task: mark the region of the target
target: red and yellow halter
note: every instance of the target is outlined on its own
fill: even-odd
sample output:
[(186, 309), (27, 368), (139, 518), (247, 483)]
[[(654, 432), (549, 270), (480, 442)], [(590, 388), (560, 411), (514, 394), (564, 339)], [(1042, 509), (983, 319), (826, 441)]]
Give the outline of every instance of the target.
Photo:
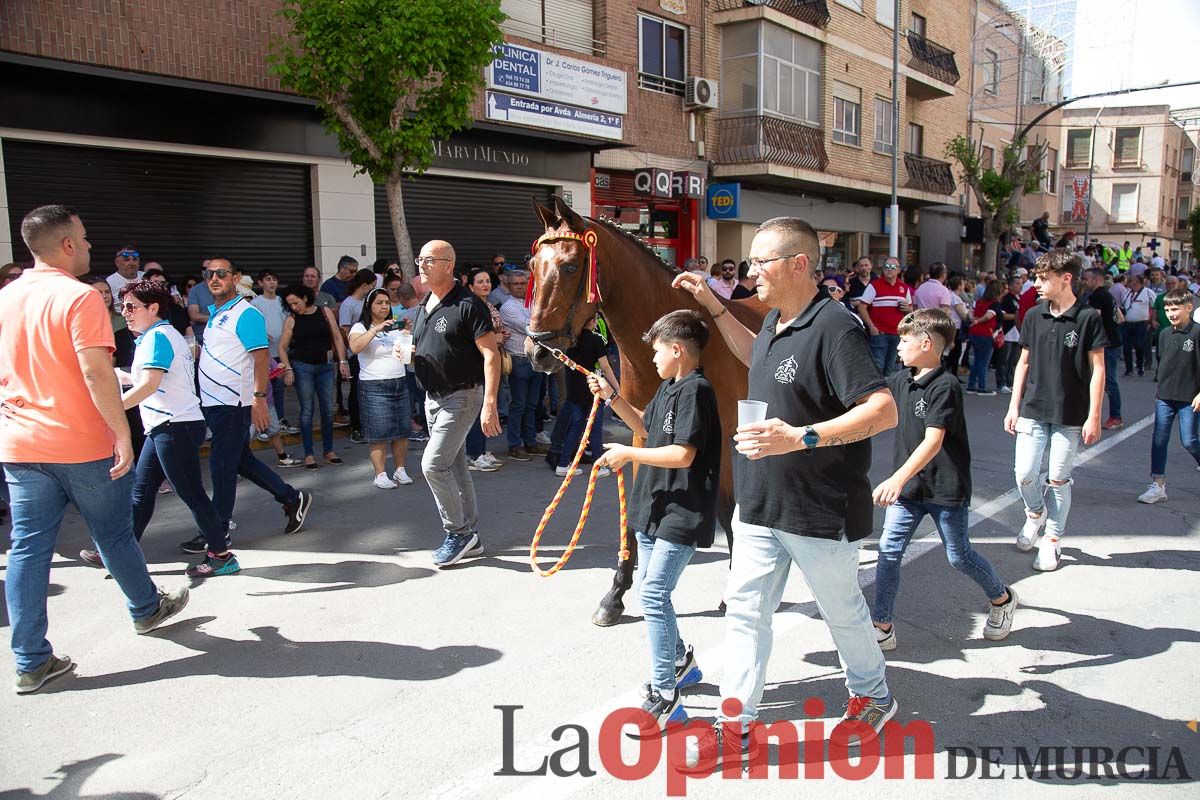
[[(587, 303), (598, 303), (601, 299), (598, 287), (598, 269), (596, 260), (597, 236), (595, 230), (589, 229), (582, 234), (578, 234), (570, 231), (562, 232), (549, 232), (544, 234), (535, 241), (530, 252), (535, 255), (543, 244), (567, 240), (579, 241), (588, 251), (588, 272), (586, 277), (587, 297)], [(535, 281), (531, 270), (528, 281), (525, 304), (528, 308), (532, 302)]]

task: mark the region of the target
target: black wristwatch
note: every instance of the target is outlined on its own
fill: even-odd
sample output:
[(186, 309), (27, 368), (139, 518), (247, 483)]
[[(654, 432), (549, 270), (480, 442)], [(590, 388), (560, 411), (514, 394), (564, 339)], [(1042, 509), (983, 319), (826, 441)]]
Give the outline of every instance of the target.
[(819, 435), (812, 426), (806, 426), (803, 430), (803, 434), (801, 439), (806, 449), (814, 449), (818, 446), (820, 439)]
[(256, 391), (252, 394), (254, 398), (266, 398), (267, 396), (268, 395), (264, 392), (260, 392)]

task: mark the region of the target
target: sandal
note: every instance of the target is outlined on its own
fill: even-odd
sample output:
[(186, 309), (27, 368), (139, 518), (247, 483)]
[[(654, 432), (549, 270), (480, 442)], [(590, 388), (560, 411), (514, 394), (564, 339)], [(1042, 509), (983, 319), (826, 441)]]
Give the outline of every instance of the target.
[(326, 462), (333, 465), (340, 465), (344, 463), (342, 459), (335, 455), (331, 457), (326, 456)]
[(305, 462), (304, 465), (305, 469), (311, 470), (315, 470), (319, 469), (318, 462), (314, 461), (312, 462)]

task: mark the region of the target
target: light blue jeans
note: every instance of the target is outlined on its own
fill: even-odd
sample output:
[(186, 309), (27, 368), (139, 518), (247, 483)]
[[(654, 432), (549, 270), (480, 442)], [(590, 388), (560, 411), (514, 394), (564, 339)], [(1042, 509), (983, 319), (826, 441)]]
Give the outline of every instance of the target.
[(5, 463), (4, 473), (11, 497), (12, 527), (4, 589), (11, 626), (11, 644), (18, 672), (37, 670), (54, 652), (46, 636), (48, 628), (47, 597), (51, 565), (61, 524), (68, 504), (73, 503), (80, 512), (108, 572), (125, 595), (128, 609), (135, 621), (152, 615), (158, 608), (158, 591), (148, 572), (144, 556), (134, 536), (131, 494), (133, 475), (129, 473), (114, 482), (108, 474), (114, 460), (109, 458), (91, 462), (70, 464)]
[(1075, 456), (1081, 444), (1081, 426), (1066, 426), (1036, 421), (1021, 416), (1016, 424), (1015, 475), (1018, 489), (1028, 514), (1040, 515), (1045, 512), (1047, 516), (1045, 534), (1061, 537), (1065, 531), (1065, 526), (1071, 503), (1072, 483), (1071, 473)]
[(876, 642), (870, 612), (858, 583), (859, 545), (854, 542), (807, 537), (740, 522), (740, 509), (735, 508), (733, 519), (734, 544), (725, 596), (726, 605), (725, 670), (720, 689), (722, 698), (737, 698), (743, 705), (743, 712), (735, 719), (744, 724), (755, 719), (764, 688), (766, 670), (773, 643), (772, 618), (781, 601), (792, 562), (800, 568), (834, 640), (846, 679), (846, 687), (852, 695), (884, 698), (890, 694), (885, 679), (885, 660)]
[(695, 553), (696, 548), (655, 538), (639, 531), (636, 535), (638, 549), (637, 558), (637, 577), (640, 588), (640, 597), (647, 629), (652, 665), (651, 683), (654, 689), (671, 691), (675, 690), (675, 663), (686, 655), (686, 647), (679, 633), (671, 596), (683, 571)]
[(875, 586), (874, 620), (883, 623), (892, 623), (894, 602), (900, 586), (900, 570), (903, 557), (913, 535), (926, 515), (931, 516), (943, 543), (947, 558), (951, 566), (976, 582), (984, 591), (990, 600), (996, 600), (1004, 595), (1005, 587), (990, 563), (971, 546), (968, 535), (969, 509), (968, 504), (954, 506), (901, 499), (887, 507), (880, 541)]

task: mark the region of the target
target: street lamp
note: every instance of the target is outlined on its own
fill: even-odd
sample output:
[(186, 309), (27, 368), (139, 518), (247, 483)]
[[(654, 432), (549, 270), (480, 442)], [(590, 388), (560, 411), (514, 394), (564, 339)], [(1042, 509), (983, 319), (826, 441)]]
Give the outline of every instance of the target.
[(1049, 106), (1025, 125), (1018, 135), (1017, 139), (1024, 139), (1039, 122), (1054, 111), (1074, 102), (1081, 100), (1102, 97), (1109, 97), (1162, 88), (1173, 88), (1200, 85), (1200, 79), (1185, 82), (1171, 83), (1164, 81), (1152, 85), (1133, 88), (1092, 93), (1069, 98)]

